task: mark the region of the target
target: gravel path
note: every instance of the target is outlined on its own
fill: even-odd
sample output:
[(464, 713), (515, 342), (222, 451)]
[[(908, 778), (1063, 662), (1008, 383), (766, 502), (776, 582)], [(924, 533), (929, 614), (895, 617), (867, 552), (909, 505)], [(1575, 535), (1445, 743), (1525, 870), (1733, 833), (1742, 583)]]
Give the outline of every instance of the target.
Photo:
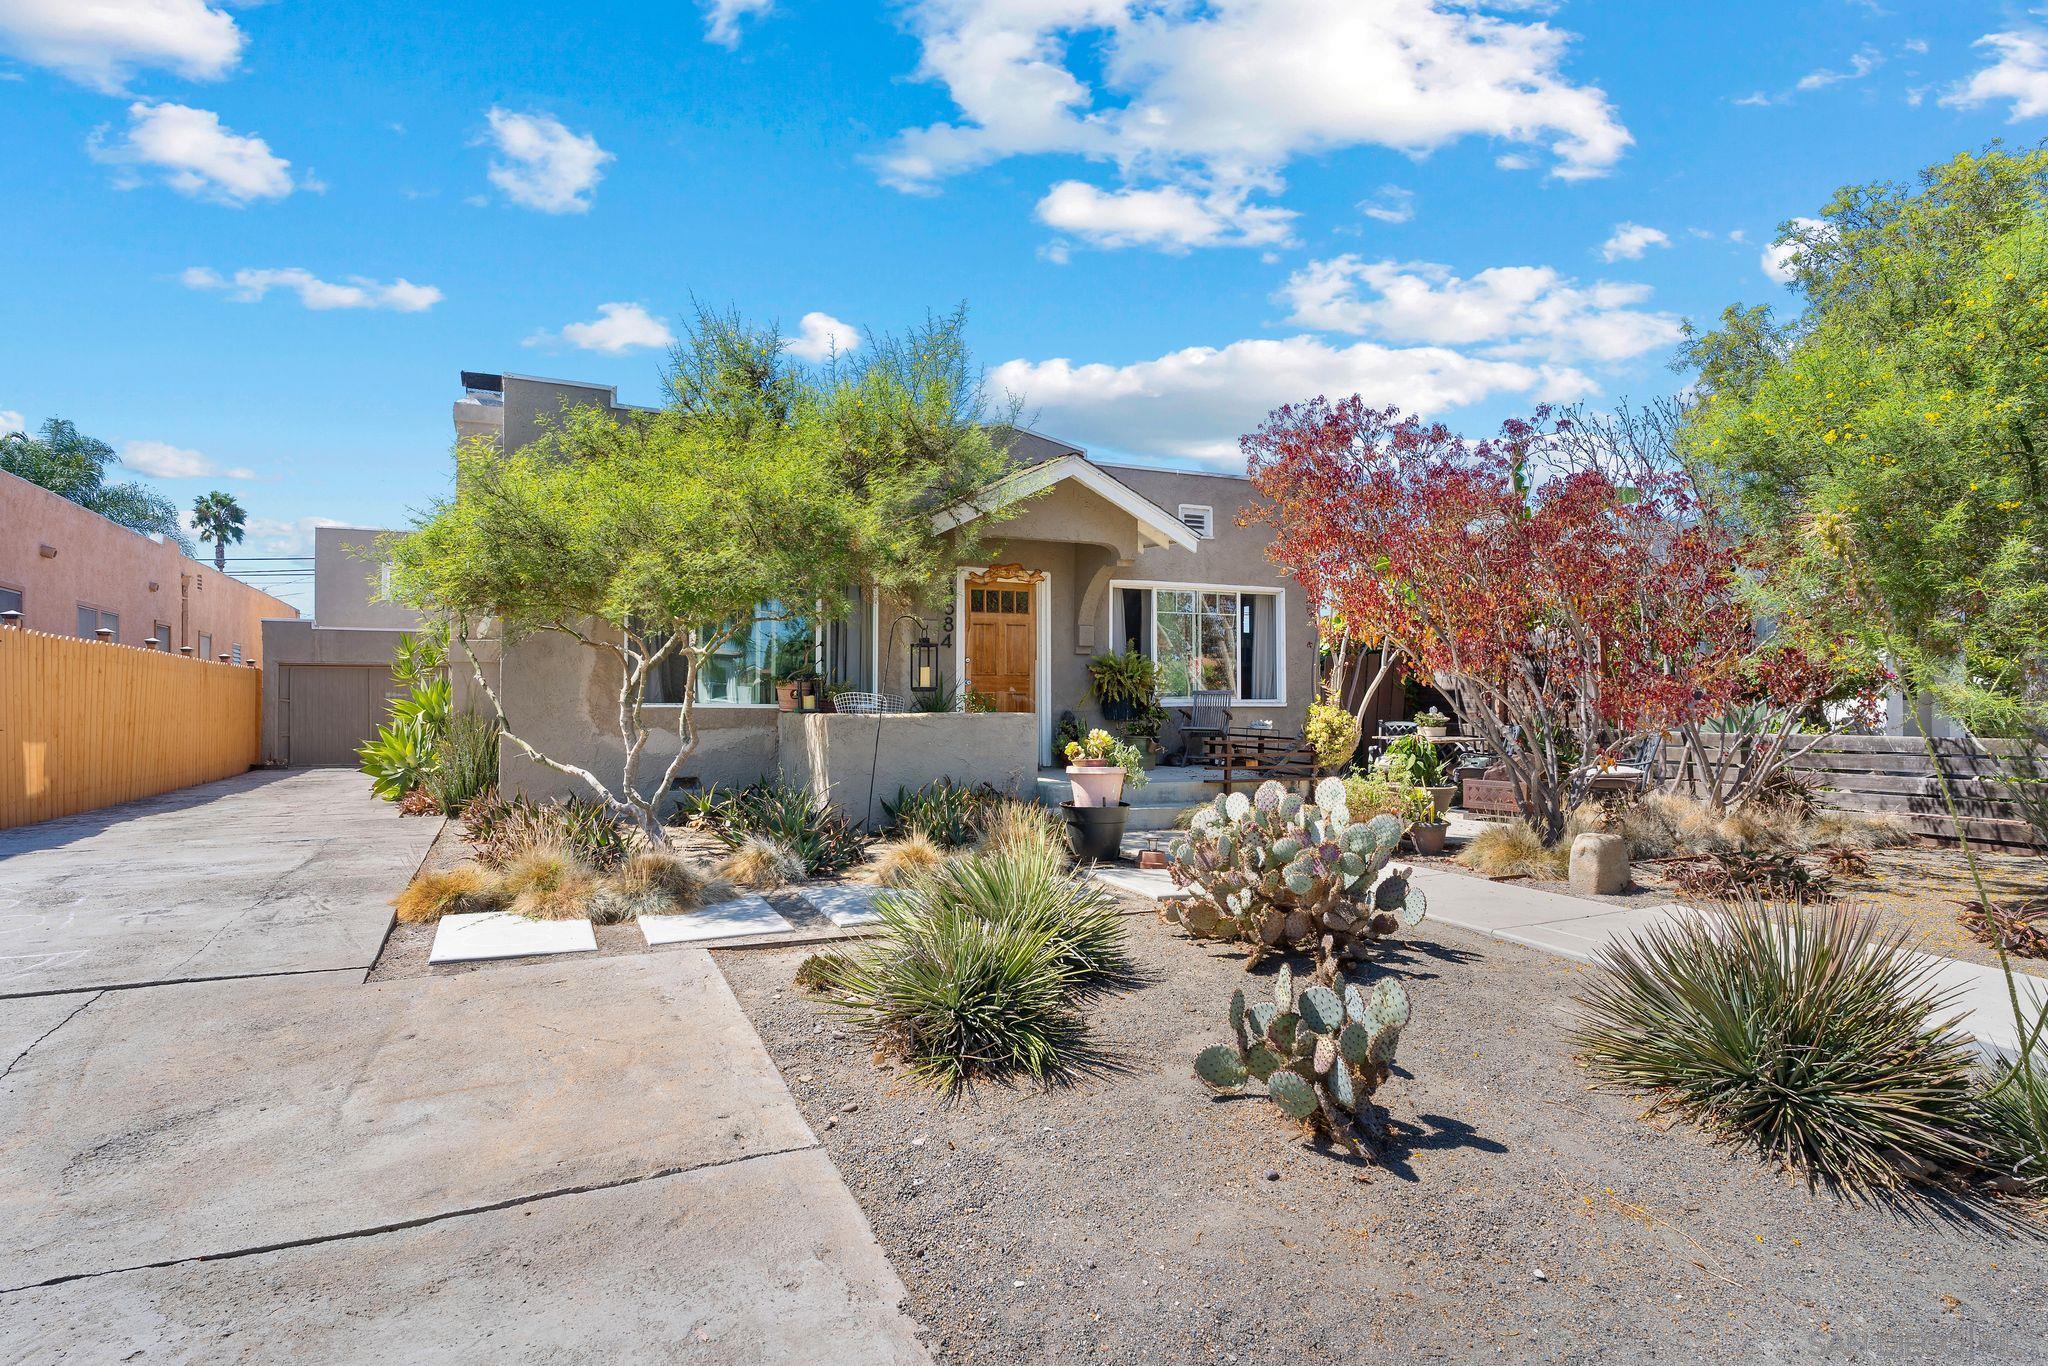
[(722, 969), (911, 1291), (911, 1308), (940, 1358), (959, 1361), (1304, 1362), (1388, 1349), (1430, 1360), (1757, 1359), (2040, 1361), (2048, 1304), (2048, 1242), (1928, 1213), (1859, 1205), (1806, 1186), (1686, 1128), (1642, 1121), (1637, 1098), (1591, 1089), (1563, 1043), (1578, 966), (1438, 925), (1384, 959), (1417, 1002), (1399, 1076), (1381, 1093), (1407, 1144), (1389, 1168), (1363, 1168), (1304, 1146), (1263, 1099), (1213, 1100), (1189, 1073), (1194, 1053), (1225, 1038), (1224, 1009), (1234, 985), (1267, 986), (1233, 955), (1184, 940), (1143, 913), (1128, 920), (1147, 984), (1089, 1006), (1096, 1036), (1123, 1068), (1048, 1091), (984, 1084), (954, 1103), (940, 1100), (874, 1061), (850, 1031), (790, 985), (804, 950), (717, 954)]

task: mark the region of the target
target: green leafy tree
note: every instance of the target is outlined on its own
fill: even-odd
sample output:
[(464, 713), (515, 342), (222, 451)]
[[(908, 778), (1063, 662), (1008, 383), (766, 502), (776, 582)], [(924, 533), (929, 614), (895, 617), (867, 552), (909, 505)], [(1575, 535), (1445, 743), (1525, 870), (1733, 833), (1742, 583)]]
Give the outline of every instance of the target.
[[(729, 314), (700, 311), (669, 367), (665, 409), (618, 418), (590, 407), (566, 408), (534, 442), (510, 453), (478, 440), (458, 446), (456, 492), (379, 550), (392, 561), (394, 597), (450, 621), (478, 685), (505, 726), (505, 741), (532, 761), (579, 781), (658, 844), (667, 843), (658, 807), (680, 767), (696, 749), (695, 700), (699, 675), (714, 657), (764, 617), (763, 604), (835, 601), (864, 583), (897, 598), (926, 599), (979, 552), (974, 524), (943, 536), (931, 529), (935, 511), (981, 500), (1008, 465), (990, 438), (981, 382), (962, 341), (962, 314), (933, 319), (901, 339), (872, 339), (859, 358), (816, 369), (790, 362), (778, 333)], [(618, 772), (602, 774), (546, 753), (518, 730), (470, 645), (487, 634), (509, 649), (523, 638), (551, 632), (597, 652), (613, 690), (623, 759)], [(659, 672), (674, 680), (678, 706), (676, 750), (650, 784), (645, 764), (654, 735), (644, 716), (648, 685)]]
[(224, 573), (227, 544), (243, 542), (245, 531), (246, 513), (233, 496), (223, 491), (216, 490), (196, 497), (193, 506), (193, 517), (199, 540), (213, 543), (216, 569)]
[(119, 463), (115, 451), (106, 442), (82, 435), (71, 421), (54, 417), (43, 424), (37, 437), (17, 432), (0, 434), (0, 470), (19, 476), (136, 532), (161, 536), (189, 554), (192, 547), (180, 524), (176, 506), (167, 498), (135, 482), (107, 483), (107, 468)]
[(2048, 150), (2005, 151), (1995, 146), (1924, 170), (1916, 187), (1879, 184), (1842, 188), (1813, 222), (1787, 225), (1778, 242), (1789, 250), (1803, 309), (1788, 320), (1760, 307), (1730, 307), (1718, 327), (1692, 336), (1685, 358), (1698, 372), (1698, 395), (1678, 435), (1681, 456), (1745, 530), (1776, 541), (1791, 582), (1854, 606), (1869, 643), (1893, 661), (1906, 683), (1978, 731), (2010, 733), (2042, 724), (2044, 660), (2048, 660), (2048, 197)]

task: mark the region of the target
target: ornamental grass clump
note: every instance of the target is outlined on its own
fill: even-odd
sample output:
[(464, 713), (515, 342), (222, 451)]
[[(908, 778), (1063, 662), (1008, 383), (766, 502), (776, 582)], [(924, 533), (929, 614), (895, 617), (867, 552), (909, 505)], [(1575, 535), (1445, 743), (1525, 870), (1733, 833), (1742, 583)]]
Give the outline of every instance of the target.
[(718, 875), (735, 884), (759, 890), (776, 890), (804, 878), (806, 871), (802, 857), (794, 850), (774, 839), (762, 836), (753, 836), (742, 841), (717, 866)]
[(445, 915), (481, 912), (498, 908), (505, 899), (499, 892), (497, 876), (474, 864), (461, 864), (447, 869), (421, 872), (393, 900), (397, 922), (408, 924), (433, 923)]
[(598, 889), (598, 876), (565, 847), (529, 849), (505, 867), (498, 880), (498, 893), (512, 914), (535, 920), (565, 920), (587, 918), (589, 906)]
[(885, 887), (900, 887), (921, 874), (928, 873), (943, 864), (947, 857), (945, 849), (924, 833), (913, 830), (894, 840), (876, 847), (874, 851), (873, 874), (876, 884)]
[(672, 915), (696, 909), (706, 903), (716, 883), (709, 875), (681, 857), (653, 850), (643, 850), (630, 857), (620, 871), (607, 879), (590, 900), (587, 913), (593, 924), (617, 924), (644, 915)]
[(1954, 1004), (1932, 984), (1932, 964), (1909, 955), (1902, 935), (1879, 932), (1874, 919), (1848, 907), (1797, 908), (1746, 899), (1730, 903), (1723, 917), (1692, 916), (1604, 947), (1585, 993), (1574, 1042), (1596, 1074), (1657, 1093), (1659, 1109), (1670, 1109), (1817, 1180), (1856, 1189), (1896, 1187), (1909, 1173), (1972, 1167), (1981, 1149), (1972, 1081), (1973, 1048), (1954, 1033)]
[(1176, 885), (1190, 890), (1186, 900), (1162, 902), (1162, 913), (1197, 938), (1224, 938), (1249, 945), (1251, 966), (1269, 952), (1308, 949), (1317, 955), (1320, 978), (1331, 980), (1341, 963), (1362, 959), (1373, 941), (1420, 924), (1427, 913), (1424, 893), (1409, 884), (1405, 869), (1389, 869), (1388, 861), (1406, 829), (1401, 820), (1385, 814), (1361, 823), (1352, 821), (1343, 781), (1327, 777), (1317, 785), (1313, 805), (1269, 779), (1250, 799), (1240, 792), (1222, 796), (1192, 820), (1187, 836), (1171, 845), (1168, 868)]
[(996, 804), (983, 817), (978, 848), (984, 851), (1002, 851), (1019, 848), (1029, 848), (1048, 851), (1064, 865), (1068, 860), (1070, 847), (1065, 826), (1059, 817), (1049, 808), (1039, 803), (1009, 799)]
[(916, 1076), (946, 1091), (982, 1075), (1020, 1074), (1041, 1081), (1071, 1067), (1085, 1052), (1085, 1030), (1075, 1003), (1078, 996), (1129, 975), (1130, 967), (1113, 898), (1067, 875), (1063, 858), (1042, 848), (1023, 846), (964, 855), (876, 899), (881, 920), (877, 937), (858, 949), (808, 958), (799, 976), (872, 1038), (878, 1051), (902, 1060)]

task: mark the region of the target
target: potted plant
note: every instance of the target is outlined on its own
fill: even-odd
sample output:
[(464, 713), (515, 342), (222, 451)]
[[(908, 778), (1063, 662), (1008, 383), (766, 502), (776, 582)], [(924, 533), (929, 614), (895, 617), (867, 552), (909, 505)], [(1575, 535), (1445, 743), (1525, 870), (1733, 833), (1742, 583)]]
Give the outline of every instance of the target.
[(1119, 727), (1120, 735), (1138, 749), (1149, 761), (1161, 752), (1160, 735), (1167, 719), (1167, 712), (1156, 702), (1149, 702), (1133, 717)]
[(793, 669), (779, 678), (776, 688), (778, 708), (786, 712), (815, 712), (820, 710), (821, 689), (819, 675), (815, 666), (806, 664)]
[(1088, 665), (1092, 688), (1105, 720), (1112, 722), (1127, 722), (1157, 702), (1157, 670), (1154, 661), (1136, 650), (1120, 653), (1108, 653), (1094, 657)]
[(1449, 734), (1450, 717), (1433, 707), (1416, 715), (1413, 720), (1420, 734), (1425, 737), (1434, 740), (1441, 740)]
[(1085, 862), (1117, 858), (1129, 810), (1121, 795), (1126, 784), (1139, 787), (1147, 781), (1143, 757), (1134, 747), (1098, 727), (1065, 747), (1073, 798), (1062, 806), (1069, 828), (1069, 840), (1076, 858)]
[(1447, 813), (1454, 801), (1458, 790), (1434, 741), (1418, 734), (1396, 738), (1375, 764), (1375, 774), (1400, 788), (1416, 787), (1426, 789), (1436, 803), (1438, 815)]
[(1408, 837), (1417, 855), (1440, 855), (1445, 848), (1448, 826), (1430, 791), (1421, 787), (1410, 787), (1404, 795), (1400, 815), (1408, 824)]

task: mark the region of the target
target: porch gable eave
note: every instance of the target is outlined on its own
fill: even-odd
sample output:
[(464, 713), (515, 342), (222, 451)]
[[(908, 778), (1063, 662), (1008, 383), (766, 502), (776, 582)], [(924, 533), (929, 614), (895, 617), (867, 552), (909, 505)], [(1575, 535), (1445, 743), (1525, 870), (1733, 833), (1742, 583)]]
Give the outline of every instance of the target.
[(981, 517), (990, 510), (1071, 481), (1129, 515), (1139, 528), (1141, 541), (1160, 546), (1173, 545), (1192, 552), (1198, 550), (1199, 540), (1179, 519), (1080, 455), (1069, 454), (1028, 466), (988, 486), (984, 496), (943, 510), (933, 517), (933, 529), (939, 532), (949, 531)]

